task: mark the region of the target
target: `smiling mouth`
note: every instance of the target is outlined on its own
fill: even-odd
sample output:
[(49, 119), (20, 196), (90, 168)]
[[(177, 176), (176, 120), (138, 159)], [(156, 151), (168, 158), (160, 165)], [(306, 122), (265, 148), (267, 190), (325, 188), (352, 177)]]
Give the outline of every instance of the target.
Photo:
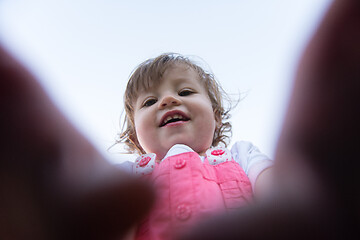
[(185, 122), (190, 120), (189, 118), (179, 113), (176, 113), (176, 114), (165, 116), (162, 121), (160, 125), (160, 127), (166, 126), (166, 125), (177, 122)]

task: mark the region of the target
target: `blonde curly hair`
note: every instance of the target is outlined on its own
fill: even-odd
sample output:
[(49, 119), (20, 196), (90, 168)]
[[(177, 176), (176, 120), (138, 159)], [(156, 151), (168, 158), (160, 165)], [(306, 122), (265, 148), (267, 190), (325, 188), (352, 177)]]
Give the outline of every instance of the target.
[[(136, 134), (134, 120), (134, 104), (138, 98), (140, 90), (145, 90), (161, 82), (164, 72), (169, 68), (177, 64), (183, 64), (195, 70), (199, 77), (199, 81), (201, 81), (207, 89), (208, 95), (211, 101), (216, 121), (218, 122), (217, 126), (215, 130), (213, 139), (212, 146), (216, 146), (221, 143), (227, 146), (231, 136), (231, 123), (227, 120), (230, 118), (231, 102), (229, 97), (224, 91), (212, 73), (206, 71), (188, 57), (175, 53), (165, 53), (155, 58), (149, 59), (140, 64), (132, 73), (127, 84), (124, 96), (124, 102), (125, 116), (121, 132), (118, 135), (115, 145), (120, 143), (125, 144), (128, 152), (129, 153), (145, 154), (145, 152), (139, 143)], [(227, 101), (228, 105), (227, 110), (224, 105), (224, 101)]]

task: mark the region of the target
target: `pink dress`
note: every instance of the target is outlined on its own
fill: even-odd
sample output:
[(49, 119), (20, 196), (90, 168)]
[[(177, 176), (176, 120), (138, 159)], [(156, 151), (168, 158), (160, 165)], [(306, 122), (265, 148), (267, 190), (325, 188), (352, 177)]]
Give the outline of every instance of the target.
[(222, 148), (207, 150), (207, 156), (204, 160), (195, 152), (190, 151), (166, 157), (159, 163), (155, 163), (155, 156), (150, 154), (143, 155), (138, 158), (135, 163), (135, 172), (150, 180), (154, 185), (156, 192), (156, 199), (155, 204), (146, 219), (144, 219), (137, 232), (135, 239), (167, 240), (171, 239), (176, 235), (178, 231), (184, 231), (202, 219), (206, 219), (215, 214), (235, 209), (247, 204), (252, 198), (252, 188), (249, 179), (239, 164), (232, 159), (229, 150)]

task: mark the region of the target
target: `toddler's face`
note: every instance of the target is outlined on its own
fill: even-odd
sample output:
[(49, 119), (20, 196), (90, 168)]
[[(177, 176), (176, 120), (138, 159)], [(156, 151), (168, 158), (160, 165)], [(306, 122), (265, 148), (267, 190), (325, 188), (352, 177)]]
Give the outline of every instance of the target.
[(170, 148), (176, 144), (186, 144), (199, 154), (203, 154), (211, 146), (216, 125), (213, 109), (207, 91), (203, 85), (199, 80), (199, 77), (193, 69), (181, 64), (178, 64), (165, 71), (161, 83), (145, 91), (141, 91), (134, 105), (134, 118), (136, 134), (139, 142), (143, 149), (148, 153), (156, 153), (158, 160), (162, 159)]

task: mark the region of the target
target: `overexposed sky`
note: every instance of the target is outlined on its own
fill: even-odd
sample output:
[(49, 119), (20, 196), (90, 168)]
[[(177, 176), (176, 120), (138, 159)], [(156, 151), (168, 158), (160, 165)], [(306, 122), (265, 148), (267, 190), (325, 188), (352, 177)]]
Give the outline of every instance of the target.
[(127, 80), (133, 69), (141, 62), (165, 52), (177, 52), (182, 54), (199, 56), (208, 64), (219, 81), (227, 92), (231, 94), (241, 93), (244, 98), (233, 112), (233, 140), (247, 140), (252, 142), (270, 157), (274, 157), (276, 144), (288, 100), (297, 63), (301, 53), (331, 0), (185, 0), (181, 1), (167, 0), (152, 1), (138, 0), (60, 0), (0, 0), (0, 41), (19, 58), (38, 78), (57, 105), (73, 123), (104, 155), (115, 161), (123, 157), (107, 152), (120, 129), (120, 117), (123, 107), (122, 97)]

